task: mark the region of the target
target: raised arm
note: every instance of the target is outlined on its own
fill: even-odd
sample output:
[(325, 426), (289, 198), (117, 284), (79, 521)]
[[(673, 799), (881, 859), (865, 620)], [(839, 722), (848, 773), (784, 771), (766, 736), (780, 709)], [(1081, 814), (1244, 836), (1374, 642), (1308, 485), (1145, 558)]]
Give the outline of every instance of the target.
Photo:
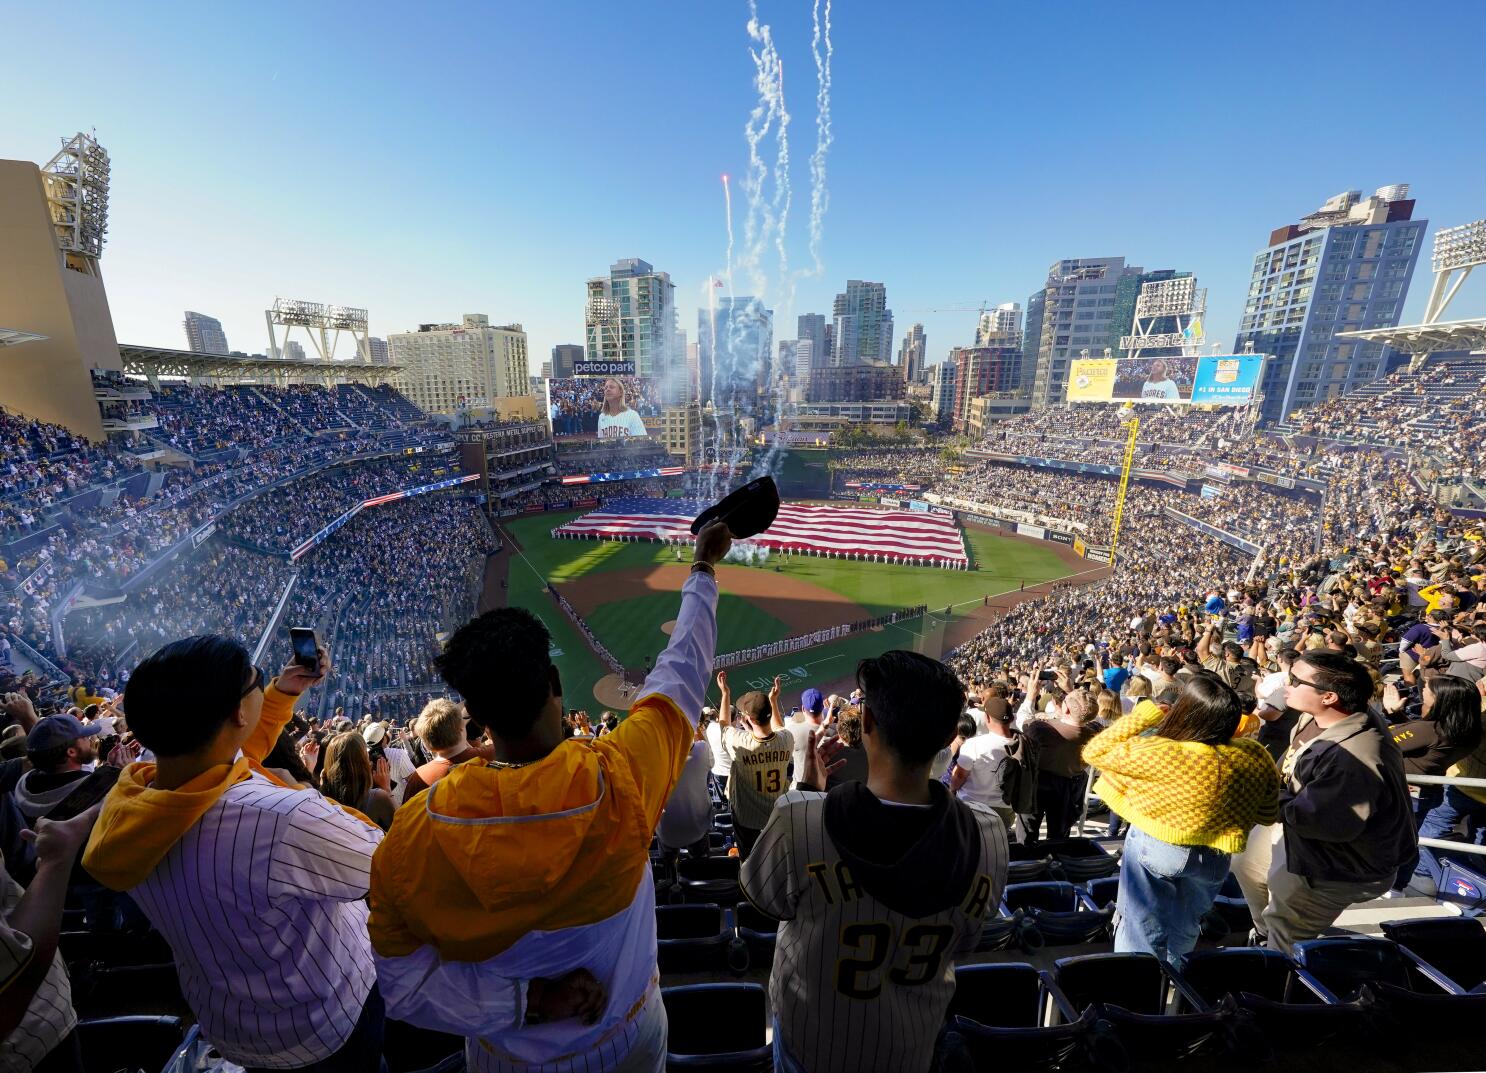
[(719, 670), (715, 676), (721, 693), (718, 712), (721, 726), (728, 729), (732, 724), (732, 698), (726, 670)]
[(692, 572), (682, 590), (682, 603), (670, 641), (657, 660), (640, 691), (636, 706), (649, 696), (660, 694), (671, 700), (694, 727), (698, 721), (716, 650), (716, 607), (718, 595), (714, 564), (725, 555), (731, 544), (731, 535), (724, 523), (710, 524), (698, 535)]
[(785, 729), (785, 725), (780, 704), (781, 676), (775, 676), (768, 696), (771, 712), (771, 729), (777, 731)]

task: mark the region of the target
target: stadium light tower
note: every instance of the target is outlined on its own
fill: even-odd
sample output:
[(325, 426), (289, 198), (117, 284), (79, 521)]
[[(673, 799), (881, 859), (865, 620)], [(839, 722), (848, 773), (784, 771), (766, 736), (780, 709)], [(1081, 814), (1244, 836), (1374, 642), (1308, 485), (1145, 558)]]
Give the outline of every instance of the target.
[(276, 359), (282, 356), (275, 330), (276, 325), (284, 328), (284, 344), (288, 344), (293, 327), (303, 327), (321, 361), (333, 361), (343, 331), (351, 334), (360, 362), (371, 363), (367, 309), (325, 304), (302, 300), (276, 298), (272, 306), (265, 314), (270, 342), (269, 356)]
[[(597, 328), (596, 334), (599, 344), (599, 353), (594, 360), (603, 361), (623, 361), (621, 337), (621, 316), (618, 302), (611, 298), (595, 297), (588, 301), (585, 310), (585, 326)], [(612, 357), (607, 353), (612, 347)]]
[(1112, 570), (1116, 564), (1116, 552), (1124, 505), (1128, 489), (1129, 480), (1132, 469), (1139, 424), (1133, 405), (1127, 402), (1119, 412), (1122, 425), (1129, 430), (1123, 457), (1121, 473), (1113, 514), (1110, 550), (1110, 563)]
[(1424, 324), (1437, 323), (1474, 267), (1486, 264), (1486, 218), (1466, 224), (1438, 231), (1435, 236), (1432, 263), (1435, 279), (1425, 311)]
[(60, 150), (42, 169), (46, 194), (59, 247), (69, 268), (95, 276), (107, 232), (110, 166), (109, 155), (92, 136), (79, 132), (65, 142)]

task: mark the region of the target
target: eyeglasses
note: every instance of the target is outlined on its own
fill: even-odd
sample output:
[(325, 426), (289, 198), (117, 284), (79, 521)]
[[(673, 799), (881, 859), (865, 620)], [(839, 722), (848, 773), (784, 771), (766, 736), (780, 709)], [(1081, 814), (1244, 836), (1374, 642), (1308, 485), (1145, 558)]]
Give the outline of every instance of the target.
[(247, 686), (240, 695), (240, 698), (246, 696), (255, 690), (263, 691), (268, 681), (268, 676), (262, 667), (255, 665), (252, 669), (254, 673), (253, 677)]
[(1316, 683), (1298, 678), (1292, 671), (1288, 675), (1288, 679), (1289, 685), (1293, 687), (1300, 686), (1307, 686), (1319, 692), (1324, 692)]

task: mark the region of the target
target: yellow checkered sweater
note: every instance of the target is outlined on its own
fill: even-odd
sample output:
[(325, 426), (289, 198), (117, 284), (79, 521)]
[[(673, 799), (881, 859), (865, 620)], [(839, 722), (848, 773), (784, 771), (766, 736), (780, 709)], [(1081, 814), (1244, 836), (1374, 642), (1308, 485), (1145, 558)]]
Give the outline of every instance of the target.
[(1094, 791), (1121, 817), (1148, 835), (1176, 845), (1202, 845), (1230, 853), (1243, 852), (1248, 833), (1255, 825), (1277, 822), (1280, 774), (1267, 750), (1254, 739), (1238, 738), (1217, 746), (1145, 734), (1162, 719), (1162, 709), (1144, 700), (1133, 711), (1084, 745), (1083, 760), (1100, 772)]

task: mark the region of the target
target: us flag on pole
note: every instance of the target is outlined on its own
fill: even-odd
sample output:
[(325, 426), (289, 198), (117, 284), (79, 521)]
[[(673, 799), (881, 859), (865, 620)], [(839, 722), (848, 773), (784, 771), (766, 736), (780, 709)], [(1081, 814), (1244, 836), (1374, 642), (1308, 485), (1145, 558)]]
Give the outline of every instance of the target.
[[(770, 528), (748, 542), (775, 550), (788, 550), (836, 556), (886, 556), (889, 561), (919, 561), (962, 568), (968, 562), (961, 532), (951, 517), (931, 513), (830, 506), (784, 504)], [(696, 500), (637, 498), (607, 500), (603, 509), (582, 515), (553, 530), (558, 536), (600, 538), (632, 538), (658, 540), (693, 540), (689, 523), (707, 505)]]

